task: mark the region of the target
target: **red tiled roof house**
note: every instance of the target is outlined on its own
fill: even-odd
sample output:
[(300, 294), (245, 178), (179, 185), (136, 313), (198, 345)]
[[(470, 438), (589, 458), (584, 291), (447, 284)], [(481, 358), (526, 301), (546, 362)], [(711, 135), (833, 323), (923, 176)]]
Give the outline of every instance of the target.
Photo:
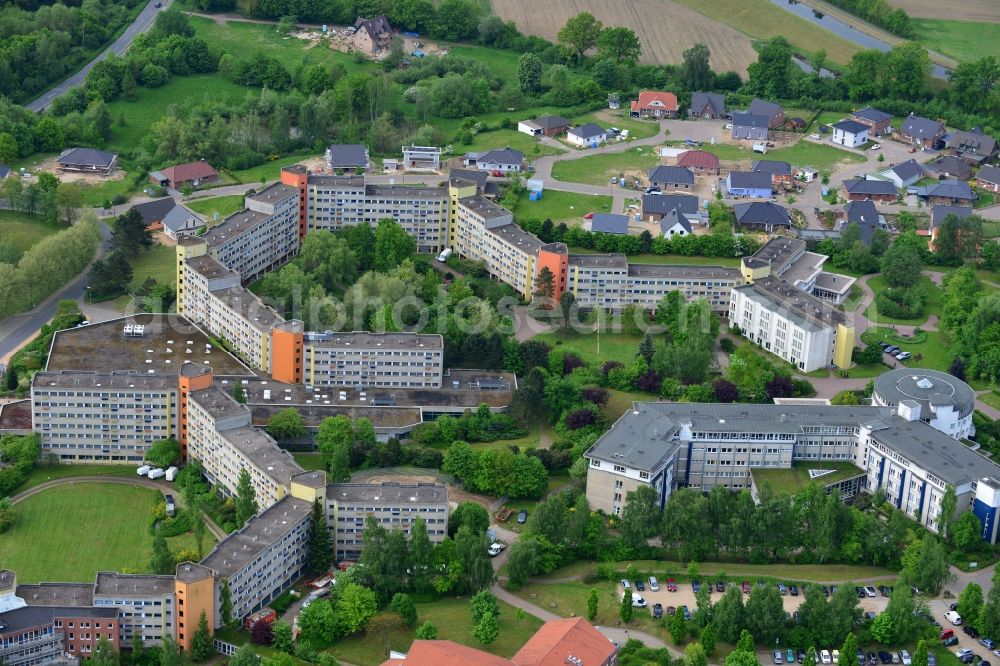
[(637, 100), (631, 101), (630, 112), (631, 117), (646, 118), (675, 118), (678, 110), (678, 101), (676, 95), (670, 92), (648, 91), (641, 91)]
[(677, 166), (686, 168), (698, 173), (702, 173), (718, 175), (720, 171), (720, 162), (718, 157), (709, 152), (696, 150), (684, 152), (677, 157)]

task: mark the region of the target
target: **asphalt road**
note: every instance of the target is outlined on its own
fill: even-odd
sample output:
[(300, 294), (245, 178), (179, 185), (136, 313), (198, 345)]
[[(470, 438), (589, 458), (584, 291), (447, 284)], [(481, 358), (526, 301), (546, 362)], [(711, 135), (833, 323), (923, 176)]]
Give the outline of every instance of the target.
[[(126, 52), (137, 36), (145, 32), (152, 26), (157, 13), (162, 10), (155, 7), (157, 0), (149, 0), (146, 6), (134, 21), (117, 40), (79, 71), (25, 106), (29, 110), (39, 112), (45, 109), (57, 98), (63, 95), (72, 87), (82, 84), (88, 73), (96, 63), (108, 57), (110, 53), (120, 56)], [(173, 0), (162, 0), (162, 8), (168, 8)]]
[[(58, 301), (64, 299), (78, 300), (82, 298), (89, 280), (90, 265), (62, 288), (32, 310), (9, 318), (0, 323), (0, 364), (6, 364), (10, 355), (37, 335), (41, 327), (53, 318)], [(111, 235), (108, 225), (102, 225), (101, 232), (104, 239), (98, 249), (95, 259), (103, 257), (107, 249)]]

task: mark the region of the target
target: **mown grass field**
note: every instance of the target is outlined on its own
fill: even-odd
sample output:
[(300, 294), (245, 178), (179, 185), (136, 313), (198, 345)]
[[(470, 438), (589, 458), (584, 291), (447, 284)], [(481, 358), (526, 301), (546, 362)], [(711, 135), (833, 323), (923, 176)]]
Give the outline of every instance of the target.
[(0, 214), (0, 243), (10, 243), (22, 253), (47, 236), (55, 234), (63, 227), (57, 223), (49, 223), (40, 218), (13, 211), (3, 210)]
[(93, 476), (134, 477), (136, 467), (127, 465), (76, 464), (68, 465), (44, 465), (38, 464), (29, 473), (24, 483), (16, 489), (17, 494), (50, 480), (72, 477)]
[(611, 177), (641, 173), (644, 177), (649, 168), (659, 164), (659, 159), (654, 150), (646, 148), (633, 148), (624, 152), (597, 154), (573, 160), (555, 162), (552, 169), (553, 178), (564, 181), (609, 186)]
[[(418, 626), (428, 620), (438, 629), (438, 639), (450, 640), (505, 657), (511, 657), (542, 624), (541, 620), (526, 614), (523, 620), (517, 618), (516, 608), (500, 601), (499, 634), (495, 642), (484, 646), (472, 636), (473, 626), (469, 598), (456, 599), (443, 599), (430, 603), (417, 603)], [(415, 638), (415, 629), (400, 628), (390, 632), (385, 636), (373, 633), (340, 640), (327, 651), (337, 658), (361, 666), (377, 666), (387, 658), (389, 649), (406, 652)]]
[[(152, 547), (152, 538), (147, 529), (147, 518), (152, 507), (163, 496), (156, 490), (113, 484), (82, 483), (52, 488), (31, 497), (15, 506), (16, 521), (14, 527), (0, 539), (0, 559), (5, 567), (17, 572), (19, 583), (46, 581), (92, 582), (97, 571), (116, 571), (126, 567), (148, 573)], [(190, 534), (168, 539), (172, 550), (193, 549), (195, 544)], [(211, 544), (211, 536), (205, 542)]]
[(829, 170), (838, 165), (848, 163), (861, 163), (866, 160), (863, 156), (824, 144), (819, 144), (804, 140), (800, 140), (799, 142), (787, 148), (779, 148), (771, 150), (763, 157), (769, 159), (786, 161), (794, 166), (811, 167), (821, 170)]
[(615, 111), (606, 109), (573, 118), (574, 125), (580, 125), (591, 122), (606, 128), (615, 127), (621, 130), (628, 130), (630, 139), (640, 139), (654, 136), (659, 131), (659, 123), (655, 121), (634, 119), (628, 116), (626, 112), (622, 110)]
[(545, 219), (550, 219), (554, 222), (570, 222), (575, 225), (579, 225), (583, 220), (583, 216), (588, 213), (606, 213), (611, 211), (612, 197), (603, 195), (590, 195), (550, 190), (545, 190), (540, 201), (529, 201), (527, 194), (522, 195), (513, 210), (516, 218)]
[[(935, 19), (914, 19), (918, 40), (926, 47), (960, 61), (972, 61), (989, 56), (1000, 58), (1000, 24), (987, 22)], [(995, 7), (996, 15), (1000, 18), (1000, 7)]]
[(536, 139), (514, 129), (498, 129), (492, 131), (477, 133), (469, 144), (454, 144), (453, 149), (456, 154), (463, 155), (469, 152), (480, 152), (508, 147), (522, 151), (527, 159), (548, 155), (558, 154), (563, 152), (556, 148), (543, 144)]
[(932, 331), (923, 331), (911, 340), (896, 334), (888, 327), (871, 328), (862, 335), (862, 340), (868, 344), (876, 344), (881, 341), (888, 342), (899, 347), (904, 351), (910, 352), (912, 356), (910, 360), (903, 362), (892, 359), (887, 355), (883, 355), (883, 359), (890, 364), (894, 364), (898, 367), (914, 367), (931, 369), (946, 372), (954, 358), (948, 339), (944, 334)]
[(175, 247), (155, 244), (151, 249), (143, 253), (132, 263), (133, 271), (132, 289), (138, 288), (149, 276), (153, 278), (160, 284), (174, 284), (176, 280), (176, 256)]
[[(914, 288), (920, 290), (924, 298), (924, 313), (921, 317), (912, 319), (901, 319), (886, 316), (878, 312), (877, 304), (874, 300), (865, 311), (865, 315), (873, 325), (884, 324), (920, 325), (926, 322), (930, 314), (940, 314), (942, 290), (938, 287), (926, 276), (922, 276), (920, 280)], [(884, 277), (879, 274), (869, 279), (869, 285), (875, 294), (890, 287)]]
[(582, 334), (572, 332), (568, 333), (543, 333), (534, 338), (545, 343), (553, 348), (577, 355), (587, 363), (598, 366), (607, 361), (617, 361), (627, 365), (635, 359), (642, 336), (629, 335), (624, 333), (617, 333), (605, 332), (600, 335), (600, 352), (597, 351), (597, 335), (593, 333)]
[(218, 213), (220, 220), (225, 217), (243, 208), (245, 196), (239, 195), (227, 195), (225, 196), (204, 198), (200, 199), (195, 199), (184, 203), (188, 208), (207, 217), (211, 225), (213, 221), (212, 218), (214, 213)]
[[(1000, 16), (997, 12), (997, 6), (995, 0), (953, 0), (947, 4), (947, 14), (951, 17), (958, 20), (1000, 23)], [(941, 16), (941, 3), (937, 0), (888, 0), (891, 6), (903, 8), (912, 18), (937, 18)]]

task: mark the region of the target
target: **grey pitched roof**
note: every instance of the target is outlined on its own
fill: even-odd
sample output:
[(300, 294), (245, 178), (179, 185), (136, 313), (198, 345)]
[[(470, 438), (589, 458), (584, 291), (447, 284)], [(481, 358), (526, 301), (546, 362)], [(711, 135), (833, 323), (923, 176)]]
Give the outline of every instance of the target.
[(449, 180), (456, 179), (463, 179), (475, 183), (478, 187), (483, 188), (487, 184), (489, 175), (485, 172), (479, 170), (469, 169), (452, 168), (449, 172)]
[(628, 218), (626, 215), (605, 213), (595, 213), (591, 221), (591, 230), (595, 232), (618, 234), (628, 234)]
[(893, 182), (868, 179), (849, 179), (843, 181), (844, 188), (851, 194), (865, 194), (869, 195), (882, 194), (897, 194), (897, 190)]
[(778, 104), (756, 98), (754, 98), (749, 106), (747, 110), (748, 113), (767, 116), (769, 118), (782, 111), (782, 107)]
[(332, 168), (342, 168), (365, 167), (368, 163), (368, 154), (366, 146), (359, 144), (336, 144), (328, 147), (329, 157), (329, 163)]
[(892, 116), (889, 114), (877, 109), (870, 107), (851, 113), (851, 116), (867, 120), (875, 124), (883, 122), (886, 120), (891, 120)]
[(753, 202), (749, 203), (738, 203), (734, 205), (735, 218), (739, 224), (757, 224), (789, 227), (791, 223), (788, 211), (782, 206), (769, 202)]
[(940, 122), (917, 116), (911, 115), (901, 124), (901, 131), (914, 137), (925, 139), (933, 138), (945, 130), (943, 126)]
[(165, 229), (169, 229), (176, 232), (180, 230), (192, 217), (199, 221), (202, 220), (193, 211), (182, 205), (177, 205), (162, 219), (162, 223)]
[(871, 243), (870, 242), (876, 228), (878, 228), (879, 214), (873, 201), (865, 200), (867, 201), (855, 201), (849, 202), (845, 207), (846, 219), (848, 226), (854, 224), (858, 225), (860, 230), (860, 240), (867, 245)]
[(844, 132), (852, 134), (858, 134), (869, 129), (869, 127), (853, 120), (843, 120), (833, 125), (833, 129), (838, 129)]
[(58, 161), (59, 163), (78, 164), (82, 164), (103, 167), (107, 167), (116, 158), (115, 154), (108, 152), (90, 148), (77, 147), (67, 150), (60, 154)]
[(751, 171), (766, 173), (774, 175), (791, 175), (791, 166), (788, 162), (773, 160), (759, 160), (752, 163)]
[(974, 130), (969, 132), (961, 131), (957, 131), (952, 133), (947, 146), (963, 152), (967, 152), (982, 155), (990, 155), (997, 151), (997, 140), (993, 137), (985, 134), (980, 131)]
[(732, 171), (728, 177), (730, 186), (736, 188), (766, 189), (770, 190), (772, 186), (772, 181), (770, 173), (762, 172), (748, 172)]
[(12, 170), (10, 166), (2, 164), (0, 164), (0, 179), (5, 178)]
[(147, 226), (156, 222), (162, 221), (170, 211), (178, 205), (175, 200), (170, 197), (167, 197), (151, 201), (137, 204), (132, 207), (138, 211), (144, 222)]
[(970, 177), (972, 173), (971, 167), (963, 160), (955, 156), (947, 155), (938, 158), (927, 164), (927, 168), (933, 171), (950, 174), (955, 177), (964, 179)]
[(509, 148), (491, 150), (481, 154), (477, 157), (477, 162), (520, 166), (523, 162), (524, 156), (523, 152)]
[(571, 125), (571, 122), (567, 119), (561, 116), (555, 115), (544, 115), (532, 121), (540, 127), (546, 129), (552, 129)]
[(892, 171), (902, 180), (907, 180), (913, 177), (921, 177), (924, 172), (924, 168), (915, 159), (911, 159), (892, 167)]
[(693, 172), (683, 167), (669, 166), (662, 165), (651, 168), (648, 174), (650, 182), (657, 182), (683, 184), (694, 184), (695, 179)]
[(725, 113), (725, 96), (717, 93), (703, 92), (693, 92), (692, 97), (691, 108), (700, 111), (707, 106), (711, 108), (714, 113), (721, 115)]
[(949, 215), (954, 215), (962, 218), (971, 216), (973, 212), (972, 208), (966, 206), (950, 205), (936, 205), (932, 207), (931, 222), (931, 229), (935, 228)]
[(683, 194), (675, 194), (659, 195), (651, 194), (642, 196), (642, 205), (644, 213), (651, 213), (664, 214), (672, 210), (676, 209), (683, 215), (695, 215), (698, 211), (698, 199), (696, 196)]
[(968, 200), (973, 200), (974, 196), (968, 184), (964, 181), (953, 179), (948, 179), (927, 188), (927, 196), (937, 196)]
[(586, 139), (600, 136), (606, 134), (606, 130), (595, 123), (588, 123), (569, 130), (569, 134)]
[(1000, 184), (1000, 167), (990, 165), (986, 165), (981, 168), (977, 175), (978, 178), (988, 183), (996, 184)]
[(769, 116), (758, 114), (737, 112), (733, 114), (733, 127), (769, 128)]
[(688, 234), (692, 233), (692, 227), (686, 216), (681, 213), (676, 208), (667, 212), (660, 221), (660, 226), (661, 234), (666, 234), (670, 229), (679, 224)]

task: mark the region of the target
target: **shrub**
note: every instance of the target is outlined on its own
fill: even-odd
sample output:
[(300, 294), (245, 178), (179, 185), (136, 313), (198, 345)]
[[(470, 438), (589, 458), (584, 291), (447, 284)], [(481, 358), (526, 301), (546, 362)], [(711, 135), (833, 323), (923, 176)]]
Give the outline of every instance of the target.
[(724, 353), (731, 353), (735, 351), (736, 345), (731, 339), (727, 338), (721, 338), (720, 341), (720, 347)]
[(888, 288), (876, 294), (875, 301), (878, 313), (889, 317), (903, 319), (912, 319), (921, 317), (924, 313), (924, 302), (921, 294), (916, 290), (904, 288)]

